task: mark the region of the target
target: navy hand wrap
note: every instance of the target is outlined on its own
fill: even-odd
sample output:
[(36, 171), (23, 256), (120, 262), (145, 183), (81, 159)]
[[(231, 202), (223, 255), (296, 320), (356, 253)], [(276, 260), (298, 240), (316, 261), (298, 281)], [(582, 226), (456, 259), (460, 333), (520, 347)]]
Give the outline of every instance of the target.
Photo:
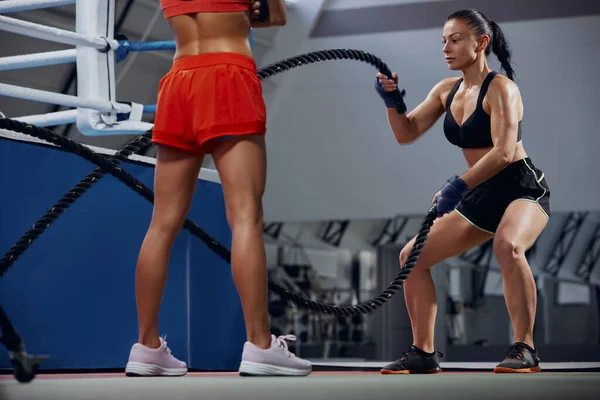
[(455, 176), (449, 180), (442, 188), (436, 202), (436, 206), (438, 213), (438, 217), (440, 217), (447, 213), (452, 212), (459, 204), (461, 202), (463, 193), (469, 189), (467, 184), (459, 176)]
[[(259, 15), (255, 18), (260, 22), (264, 22), (268, 20), (270, 13), (268, 2), (267, 0), (259, 0), (260, 5), (258, 9), (259, 11)], [(256, 0), (252, 3), (255, 4)]]
[(386, 91), (381, 85), (377, 77), (375, 83), (375, 88), (384, 101), (387, 108), (395, 108), (398, 113), (402, 114), (406, 112), (407, 108), (402, 97), (406, 94), (404, 89), (401, 93), (397, 88), (395, 91), (391, 92)]

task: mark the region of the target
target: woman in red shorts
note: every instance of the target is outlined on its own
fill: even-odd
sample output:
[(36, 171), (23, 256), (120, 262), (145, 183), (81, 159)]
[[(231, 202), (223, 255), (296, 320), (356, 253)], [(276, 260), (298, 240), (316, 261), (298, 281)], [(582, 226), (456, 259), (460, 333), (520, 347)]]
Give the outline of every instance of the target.
[(284, 338), (271, 335), (268, 316), (266, 256), (262, 236), (263, 223), (262, 200), (266, 178), (266, 153), (265, 149), (266, 113), (262, 90), (250, 44), (251, 27), (283, 26), (286, 22), (287, 11), (283, 0), (267, 0), (263, 3), (249, 0), (160, 0), (163, 11), (176, 40), (176, 50), (172, 68), (160, 82), (153, 135), (153, 141), (158, 147), (155, 175), (155, 199), (152, 220), (140, 250), (136, 272), (136, 291), (139, 325), (139, 340), (132, 347), (125, 374), (146, 376), (161, 375), (179, 376), (187, 372), (187, 365), (173, 356), (158, 331), (158, 313), (166, 282), (170, 252), (188, 214), (204, 155), (211, 154), (221, 179), (226, 206), (227, 219), (232, 231), (231, 262), (233, 276), (242, 304), (248, 339), (244, 346), (239, 372), (243, 375), (308, 375), (312, 369), (310, 362), (296, 357), (289, 352)]

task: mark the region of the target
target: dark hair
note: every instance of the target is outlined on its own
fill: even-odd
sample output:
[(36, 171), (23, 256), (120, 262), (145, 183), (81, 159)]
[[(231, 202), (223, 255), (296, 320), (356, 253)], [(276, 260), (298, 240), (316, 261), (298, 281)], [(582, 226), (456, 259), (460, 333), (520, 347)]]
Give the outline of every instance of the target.
[(490, 38), (490, 45), (486, 46), (485, 54), (487, 57), (492, 49), (502, 66), (509, 79), (514, 80), (515, 73), (511, 64), (511, 52), (502, 30), (495, 22), (489, 19), (482, 13), (475, 9), (465, 9), (452, 13), (447, 20), (457, 19), (466, 22), (476, 35), (488, 34)]

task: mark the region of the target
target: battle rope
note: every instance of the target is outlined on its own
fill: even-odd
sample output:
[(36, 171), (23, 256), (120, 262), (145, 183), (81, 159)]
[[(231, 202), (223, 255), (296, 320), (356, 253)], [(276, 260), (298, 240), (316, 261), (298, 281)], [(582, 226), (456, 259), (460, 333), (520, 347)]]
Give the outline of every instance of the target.
[[(11, 248), (0, 260), (0, 278), (10, 267), (27, 249), (51, 224), (57, 220), (59, 216), (97, 182), (106, 174), (101, 168), (96, 168), (70, 190), (39, 219)], [(127, 159), (133, 154), (137, 154), (143, 151), (152, 145), (150, 132), (133, 139), (115, 154), (109, 158), (115, 165), (119, 165), (123, 161)]]
[[(24, 252), (33, 239), (37, 238), (65, 209), (65, 204), (71, 204), (99, 179), (101, 175), (90, 176), (99, 170), (109, 173), (152, 203), (154, 196), (154, 192), (141, 182), (118, 166), (121, 157), (127, 158), (125, 148), (110, 159), (92, 151), (88, 148), (65, 137), (57, 135), (46, 129), (25, 124), (9, 119), (0, 119), (0, 129), (6, 129), (29, 135), (47, 141), (76, 154), (100, 167), (86, 177), (77, 187), (76, 195), (67, 195), (69, 200), (60, 202), (43, 217), (0, 261), (0, 277), (5, 273), (18, 256)], [(430, 229), (436, 217), (436, 210), (433, 206), (428, 212), (421, 226), (410, 254), (403, 268), (388, 288), (380, 293), (377, 297), (354, 306), (348, 305), (338, 306), (311, 301), (296, 293), (291, 292), (281, 285), (269, 279), (269, 289), (294, 303), (300, 307), (328, 314), (334, 314), (340, 316), (351, 316), (370, 313), (389, 300), (400, 288), (416, 264)], [(293, 57), (270, 65), (257, 72), (261, 80), (298, 66), (326, 60), (347, 59), (360, 60), (375, 66), (383, 74), (391, 77), (391, 72), (382, 60), (364, 51), (336, 49), (319, 51)], [(199, 238), (213, 251), (230, 264), (230, 252), (193, 222), (187, 219), (183, 227)], [(36, 226), (41, 223), (42, 227)]]

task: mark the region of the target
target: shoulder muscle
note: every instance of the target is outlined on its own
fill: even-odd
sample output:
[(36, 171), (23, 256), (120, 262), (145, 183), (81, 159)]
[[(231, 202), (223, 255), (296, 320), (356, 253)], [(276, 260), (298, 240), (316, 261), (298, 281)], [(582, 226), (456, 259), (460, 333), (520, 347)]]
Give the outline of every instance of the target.
[(520, 114), (521, 102), (521, 97), (519, 88), (513, 81), (501, 75), (497, 75), (491, 82), (486, 97), (486, 102), (492, 112), (496, 111)]

